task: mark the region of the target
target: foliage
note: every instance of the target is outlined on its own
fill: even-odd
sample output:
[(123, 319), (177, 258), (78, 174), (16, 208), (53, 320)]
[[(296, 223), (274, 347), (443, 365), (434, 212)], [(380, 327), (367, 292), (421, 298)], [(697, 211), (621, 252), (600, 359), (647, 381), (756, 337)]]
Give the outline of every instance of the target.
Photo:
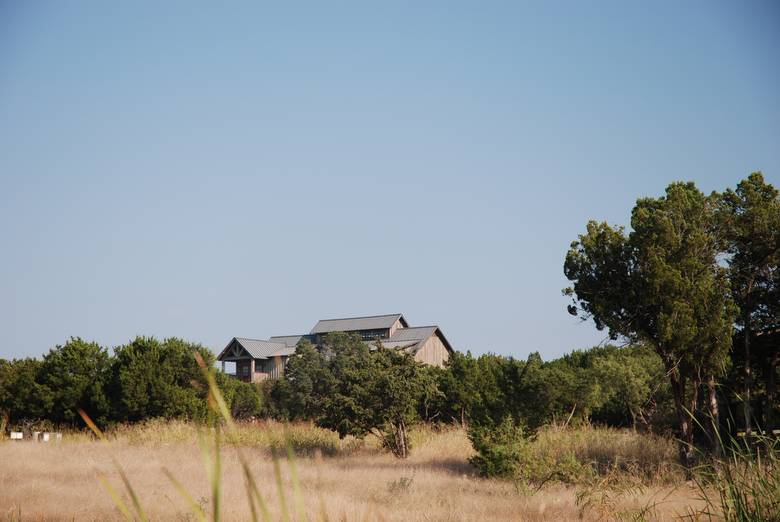
[(704, 196), (692, 183), (672, 183), (662, 198), (639, 198), (631, 214), (632, 232), (627, 236), (621, 228), (613, 228), (605, 223), (589, 222), (586, 233), (571, 245), (564, 266), (564, 274), (575, 284), (564, 291), (574, 299), (569, 312), (580, 310), (593, 319), (598, 328), (608, 328), (613, 338), (623, 337), (648, 343), (660, 356), (670, 380), (677, 413), (680, 436), (684, 444), (681, 448), (681, 459), (689, 464), (692, 457), (693, 425), (690, 413), (697, 410), (699, 385), (706, 379), (713, 394), (715, 378), (725, 373), (727, 357), (731, 344), (732, 320), (735, 312), (725, 272), (718, 262), (719, 237), (715, 225), (715, 198)]
[(191, 344), (176, 338), (169, 338), (161, 342), (152, 337), (138, 337), (131, 342), (115, 349), (112, 380), (111, 384), (114, 397), (118, 400), (115, 410), (117, 420), (130, 421), (159, 417), (172, 418), (191, 418), (202, 419), (207, 414), (204, 403), (205, 393), (205, 384), (194, 360), (193, 353), (198, 353), (213, 363), (213, 355), (201, 345)]
[(333, 377), (324, 354), (319, 351), (307, 340), (303, 340), (297, 345), (295, 355), (288, 360), (285, 371), (285, 378), (275, 382), (269, 395), (275, 405), (276, 416), (290, 420), (301, 419), (313, 419), (322, 411), (323, 405), (322, 400), (327, 394), (333, 385)]
[(419, 419), (418, 406), (426, 395), (431, 395), (431, 382), (421, 365), (409, 355), (399, 351), (386, 349), (379, 345), (372, 349), (355, 334), (333, 333), (325, 337), (323, 351), (316, 350), (306, 342), (300, 343), (289, 363), (286, 383), (281, 385), (279, 393), (289, 405), (297, 405), (297, 410), (311, 416), (319, 426), (335, 430), (341, 438), (349, 435), (361, 438), (369, 434), (375, 435), (398, 457), (405, 458), (409, 452), (408, 428)]
[[(669, 416), (671, 404), (671, 398), (665, 378), (665, 370), (660, 359), (651, 348), (645, 345), (634, 345), (621, 349), (613, 347), (597, 348), (592, 351), (593, 356), (592, 369), (595, 381), (599, 383), (600, 390), (603, 395), (600, 405), (591, 416), (592, 420), (612, 426), (631, 426), (634, 430), (641, 426), (661, 428), (670, 424)], [(595, 356), (600, 352), (602, 356)]]
[(474, 357), (470, 354), (453, 354), (444, 371), (434, 372), (441, 395), (427, 405), (428, 417), (470, 425), (493, 426), (502, 422), (505, 417), (510, 416), (531, 431), (552, 421), (582, 423), (592, 420), (615, 426), (631, 426), (644, 429), (664, 429), (671, 411), (669, 388), (661, 360), (649, 347), (638, 345), (623, 347), (608, 346), (573, 352), (559, 359), (545, 362), (535, 352), (524, 361), (488, 354)]
[[(769, 430), (775, 428), (776, 390), (776, 370), (780, 363), (777, 347), (760, 342), (756, 335), (777, 330), (780, 326), (780, 194), (776, 188), (765, 182), (761, 173), (756, 172), (738, 184), (735, 190), (729, 189), (719, 197), (719, 215), (733, 296), (740, 309), (736, 322), (740, 330), (740, 349), (735, 361), (741, 370), (743, 380), (742, 387), (743, 421), (747, 431), (751, 432), (753, 417), (754, 372), (762, 372), (767, 383), (765, 417), (762, 424)], [(755, 369), (754, 362), (761, 362)]]
[[(211, 365), (215, 356), (203, 346), (174, 338), (159, 341), (153, 338), (139, 337), (129, 343), (116, 348), (113, 356), (97, 344), (76, 338), (54, 348), (41, 360), (27, 359), (4, 361), (0, 364), (0, 412), (8, 415), (10, 425), (18, 427), (40, 425), (44, 421), (49, 425), (75, 425), (79, 423), (78, 409), (89, 410), (97, 423), (102, 426), (118, 422), (132, 422), (154, 418), (178, 418), (203, 420), (207, 414), (205, 381), (192, 356), (196, 353)], [(260, 415), (261, 393), (221, 374), (219, 383), (227, 390), (239, 415)]]
[(231, 414), (235, 420), (245, 420), (254, 418), (260, 416), (262, 412), (262, 402), (260, 393), (256, 384), (242, 382), (238, 381), (236, 385), (235, 393), (230, 403), (231, 407)]
[(98, 422), (106, 422), (110, 409), (109, 399), (104, 390), (109, 377), (110, 367), (110, 360), (107, 350), (96, 343), (87, 342), (79, 338), (71, 338), (65, 345), (57, 346), (44, 356), (36, 382), (40, 383), (41, 401), (50, 401), (46, 416), (51, 422), (73, 424), (78, 417), (77, 409), (89, 409)]
[(38, 381), (42, 363), (38, 360), (29, 358), (0, 363), (0, 411), (5, 412), (12, 421), (20, 421), (24, 419), (39, 419), (46, 416), (52, 405), (53, 398), (48, 388), (44, 388)]
[(525, 429), (514, 421), (511, 416), (507, 416), (497, 425), (488, 427), (476, 425), (470, 428), (468, 435), (477, 454), (469, 460), (482, 477), (514, 478), (519, 476), (522, 464), (530, 455), (530, 442), (526, 435)]
[(644, 484), (679, 481), (683, 478), (674, 462), (676, 452), (674, 442), (668, 438), (651, 434), (642, 434), (631, 431), (587, 426), (574, 427), (559, 425), (548, 425), (531, 433), (510, 417), (495, 426), (471, 426), (467, 432), (477, 454), (470, 460), (481, 476), (507, 478), (525, 484), (541, 485), (550, 481), (568, 483), (587, 483), (598, 477), (622, 477), (627, 480)]

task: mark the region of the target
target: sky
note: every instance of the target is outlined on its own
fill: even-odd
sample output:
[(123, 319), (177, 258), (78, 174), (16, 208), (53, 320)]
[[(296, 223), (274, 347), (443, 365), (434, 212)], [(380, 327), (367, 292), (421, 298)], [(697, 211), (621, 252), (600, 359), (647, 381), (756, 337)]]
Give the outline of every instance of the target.
[(567, 314), (562, 265), (566, 250), (591, 218), (625, 226), (637, 197), (660, 196), (671, 181), (692, 180), (705, 192), (727, 189), (756, 169), (780, 186), (780, 4), (776, 2), (363, 2), (31, 2), (0, 0), (0, 358), (39, 356), (75, 335), (113, 348), (139, 335), (178, 336), (220, 350), (231, 338), (306, 333), (318, 319), (402, 312), (412, 325), (438, 324), (456, 349), (524, 357), (536, 350), (546, 359), (604, 342), (605, 334)]

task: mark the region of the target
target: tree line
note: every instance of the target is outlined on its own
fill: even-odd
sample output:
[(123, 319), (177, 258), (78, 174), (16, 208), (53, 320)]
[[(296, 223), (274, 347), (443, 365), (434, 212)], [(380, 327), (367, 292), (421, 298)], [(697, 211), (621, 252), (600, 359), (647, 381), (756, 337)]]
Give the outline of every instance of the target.
[[(670, 393), (664, 384), (662, 363), (653, 350), (643, 345), (598, 347), (574, 352), (546, 363), (537, 352), (523, 360), (491, 354), (453, 353), (445, 368), (421, 365), (408, 354), (365, 344), (358, 335), (336, 333), (328, 335), (320, 349), (303, 340), (288, 362), (284, 379), (248, 384), (217, 371), (217, 382), (236, 419), (263, 417), (285, 420), (309, 420), (341, 434), (362, 437), (372, 432), (391, 450), (401, 456), (408, 454), (408, 428), (417, 422), (471, 425), (497, 423), (509, 416), (533, 428), (552, 421), (575, 423), (589, 421), (648, 430), (663, 430), (671, 411)], [(101, 426), (159, 418), (203, 421), (208, 418), (206, 383), (193, 355), (198, 352), (207, 365), (214, 365), (214, 354), (204, 346), (175, 338), (160, 341), (151, 337), (140, 337), (111, 351), (76, 337), (50, 350), (42, 359), (0, 360), (0, 410), (12, 424), (42, 422), (58, 425), (80, 426), (77, 410), (82, 408)]]
[[(521, 359), (490, 354), (453, 353), (444, 368), (423, 366), (406, 353), (365, 344), (357, 335), (334, 333), (318, 348), (303, 340), (287, 363), (284, 378), (251, 385), (217, 372), (217, 381), (236, 419), (264, 417), (286, 420), (307, 420), (346, 436), (376, 435), (391, 452), (403, 458), (410, 451), (409, 428), (417, 422), (459, 424), (467, 427), (485, 474), (493, 469), (489, 450), (502, 444), (497, 435), (525, 436), (546, 423), (576, 424), (584, 422), (675, 434), (681, 441), (680, 459), (690, 465), (695, 447), (708, 445), (717, 453), (718, 430), (770, 430), (777, 426), (776, 386), (780, 353), (780, 199), (777, 191), (757, 172), (725, 192), (705, 195), (691, 183), (672, 183), (663, 197), (638, 199), (631, 216), (631, 231), (592, 220), (567, 253), (563, 271), (573, 284), (563, 292), (573, 299), (568, 311), (594, 323), (620, 344), (575, 351), (547, 362), (536, 352)], [(139, 337), (113, 351), (76, 337), (54, 348), (41, 359), (0, 360), (0, 413), (13, 423), (46, 422), (63, 425), (79, 425), (78, 408), (87, 412), (102, 426), (157, 418), (208, 419), (207, 386), (195, 359), (196, 352), (213, 368), (215, 355), (202, 345), (174, 338)]]
[[(117, 423), (129, 423), (155, 418), (178, 418), (204, 421), (209, 415), (206, 383), (195, 358), (196, 352), (210, 365), (214, 364), (215, 356), (207, 347), (175, 338), (160, 340), (151, 337), (138, 337), (127, 344), (114, 348), (113, 353), (96, 343), (74, 338), (53, 348), (41, 359), (29, 358), (7, 361), (0, 359), (0, 416), (5, 416), (11, 425), (48, 424), (58, 426), (81, 426), (78, 409), (85, 410), (101, 427)], [(238, 417), (260, 413), (260, 396), (256, 388), (219, 373), (218, 380), (223, 392), (230, 401)]]

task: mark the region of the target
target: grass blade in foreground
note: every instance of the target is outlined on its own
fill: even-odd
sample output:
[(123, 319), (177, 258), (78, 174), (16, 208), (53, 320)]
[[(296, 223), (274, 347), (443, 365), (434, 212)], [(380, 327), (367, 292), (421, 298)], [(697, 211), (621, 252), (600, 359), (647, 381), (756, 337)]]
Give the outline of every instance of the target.
[(206, 514), (186, 489), (167, 468), (163, 468), (163, 472), (187, 503), (199, 522), (206, 522)]
[[(132, 500), (137, 516), (142, 522), (146, 522), (149, 520), (141, 504), (139, 499), (122, 467), (119, 463), (115, 456), (111, 452), (111, 458), (114, 465), (117, 470), (126, 489)], [(108, 441), (103, 433), (86, 413), (82, 410), (78, 409), (79, 414), (87, 425), (103, 443), (108, 445)], [(109, 491), (116, 504), (116, 500), (121, 500), (112, 487)], [(129, 511), (122, 501), (117, 507), (124, 513)]]

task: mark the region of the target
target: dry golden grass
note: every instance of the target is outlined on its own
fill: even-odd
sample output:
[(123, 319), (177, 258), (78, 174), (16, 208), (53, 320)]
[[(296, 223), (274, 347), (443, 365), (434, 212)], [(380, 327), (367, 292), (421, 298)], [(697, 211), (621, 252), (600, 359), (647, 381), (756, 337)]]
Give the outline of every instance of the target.
[[(584, 513), (575, 500), (578, 488), (549, 484), (538, 491), (518, 489), (513, 483), (476, 478), (467, 461), (472, 451), (464, 432), (456, 430), (434, 433), (425, 429), (414, 434), (416, 446), (411, 457), (403, 462), (378, 450), (372, 442), (338, 441), (332, 433), (297, 424), (287, 431), (299, 447), (310, 449), (319, 444), (332, 449), (331, 456), (300, 457), (296, 461), (306, 520), (511, 520), (544, 521), (599, 520), (622, 516), (658, 502), (646, 520), (667, 520), (686, 511), (696, 493), (685, 484), (674, 487), (663, 485), (614, 494), (588, 490), (590, 503)], [(151, 423), (133, 428), (121, 428), (110, 435), (110, 444), (101, 444), (84, 435), (66, 437), (64, 443), (53, 445), (19, 442), (0, 442), (0, 520), (47, 520), (120, 520), (121, 515), (97, 478), (104, 473), (118, 491), (124, 491), (110, 456), (116, 456), (140, 497), (146, 512), (154, 520), (194, 520), (187, 506), (163, 472), (167, 467), (209, 512), (210, 491), (194, 426), (183, 423)], [(237, 436), (275, 520), (282, 514), (268, 445), (282, 440), (284, 428), (275, 422), (240, 427)], [(223, 447), (222, 475), (222, 520), (248, 520), (249, 512), (244, 482), (235, 449)], [(287, 462), (282, 462), (287, 504), (294, 514), (293, 487)]]
[(601, 476), (613, 470), (624, 476), (628, 476), (647, 484), (675, 484), (684, 480), (684, 474), (677, 464), (677, 444), (671, 439), (648, 433), (640, 433), (628, 430), (586, 425), (571, 429), (554, 425), (541, 428), (538, 432), (533, 446), (535, 455), (541, 459), (545, 458), (560, 459), (566, 455), (573, 455), (578, 462), (586, 463)]

